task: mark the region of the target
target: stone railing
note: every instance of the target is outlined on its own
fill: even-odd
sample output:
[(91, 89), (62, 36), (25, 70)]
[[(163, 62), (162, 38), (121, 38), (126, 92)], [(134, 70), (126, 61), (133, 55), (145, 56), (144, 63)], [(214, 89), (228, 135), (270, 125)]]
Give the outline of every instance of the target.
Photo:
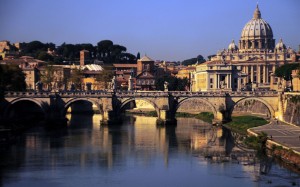
[(68, 97), (79, 96), (84, 97), (99, 96), (110, 97), (114, 95), (114, 94), (118, 97), (165, 97), (169, 96), (180, 97), (223, 97), (227, 95), (234, 96), (241, 96), (245, 97), (256, 96), (278, 96), (279, 92), (275, 91), (233, 91), (227, 92), (223, 91), (213, 92), (200, 92), (178, 91), (171, 91), (167, 92), (159, 91), (117, 91), (115, 92), (103, 90), (98, 90), (96, 91), (73, 91), (51, 92), (5, 92), (5, 97), (45, 97), (54, 96), (58, 95), (62, 97)]

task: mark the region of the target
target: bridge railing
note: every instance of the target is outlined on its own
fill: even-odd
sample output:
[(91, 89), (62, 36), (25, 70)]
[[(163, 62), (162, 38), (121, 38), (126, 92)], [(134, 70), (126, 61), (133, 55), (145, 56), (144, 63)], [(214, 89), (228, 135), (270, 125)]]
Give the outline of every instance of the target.
[(11, 91), (5, 92), (5, 97), (48, 97), (52, 95), (57, 95), (65, 97), (72, 96), (111, 96), (115, 94), (120, 97), (165, 97), (170, 95), (176, 97), (197, 97), (201, 96), (206, 97), (223, 97), (227, 95), (234, 96), (242, 96), (246, 97), (255, 96), (277, 96), (279, 92), (275, 91), (232, 91), (204, 92), (200, 92), (178, 91), (170, 91), (166, 92), (160, 91), (115, 91), (115, 92), (104, 90), (98, 90), (96, 91), (72, 91), (50, 92), (46, 92), (48, 91), (42, 92), (13, 92)]

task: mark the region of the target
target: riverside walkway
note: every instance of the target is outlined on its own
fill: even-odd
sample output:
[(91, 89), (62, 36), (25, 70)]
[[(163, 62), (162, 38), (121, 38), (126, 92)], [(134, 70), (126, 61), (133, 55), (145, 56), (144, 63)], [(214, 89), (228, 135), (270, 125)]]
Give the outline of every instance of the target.
[(269, 124), (249, 129), (250, 132), (258, 134), (258, 133), (263, 132), (267, 133), (267, 134), (271, 141), (288, 148), (293, 149), (296, 153), (300, 155), (300, 127), (298, 126), (293, 125), (289, 125), (279, 121), (273, 121)]

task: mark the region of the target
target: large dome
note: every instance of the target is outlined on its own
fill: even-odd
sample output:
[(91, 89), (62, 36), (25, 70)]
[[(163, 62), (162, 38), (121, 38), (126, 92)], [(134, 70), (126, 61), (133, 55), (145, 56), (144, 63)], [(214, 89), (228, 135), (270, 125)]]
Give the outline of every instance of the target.
[(261, 18), (261, 14), (258, 6), (257, 4), (253, 17), (244, 27), (241, 34), (241, 37), (239, 45), (240, 50), (249, 52), (252, 51), (260, 51), (268, 49), (274, 49), (274, 46), (275, 42), (273, 38), (273, 32), (271, 27), (266, 21)]

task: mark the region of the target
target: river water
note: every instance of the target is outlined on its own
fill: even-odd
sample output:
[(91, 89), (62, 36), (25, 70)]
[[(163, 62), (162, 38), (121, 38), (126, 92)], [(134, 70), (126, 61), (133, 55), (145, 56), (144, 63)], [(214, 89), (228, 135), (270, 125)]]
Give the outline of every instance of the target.
[(200, 120), (189, 118), (178, 118), (177, 126), (157, 126), (155, 117), (131, 116), (126, 116), (123, 123), (119, 125), (109, 126), (100, 125), (100, 115), (71, 115), (68, 128), (59, 131), (55, 130), (50, 131), (40, 127), (29, 130), (21, 136), (17, 143), (10, 147), (1, 149), (0, 156), (0, 186), (26, 186), (30, 187), (37, 186), (47, 187), (54, 186), (62, 187), (93, 186), (106, 186), (151, 187), (170, 186), (174, 187), (201, 186), (215, 187), (220, 186), (300, 186), (300, 175), (289, 170), (274, 162), (267, 174), (261, 174), (259, 160), (254, 157), (255, 153), (250, 150), (244, 150), (239, 146), (235, 146), (235, 141), (230, 132), (218, 127), (214, 127)]

